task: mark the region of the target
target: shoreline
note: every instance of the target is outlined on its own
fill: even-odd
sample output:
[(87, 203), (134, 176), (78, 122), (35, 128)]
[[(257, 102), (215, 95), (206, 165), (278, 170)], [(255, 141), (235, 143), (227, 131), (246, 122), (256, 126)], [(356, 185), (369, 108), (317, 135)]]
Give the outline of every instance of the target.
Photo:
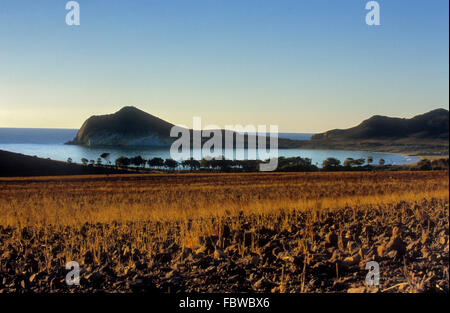
[[(429, 154), (417, 151), (417, 153), (406, 151), (397, 151), (395, 152), (382, 149), (378, 151), (362, 149), (354, 149), (351, 147), (342, 147), (344, 148), (332, 147), (317, 146), (313, 147), (278, 147), (279, 150), (294, 150), (317, 151), (330, 151), (351, 152), (355, 152), (380, 154), (395, 155), (401, 156), (407, 158), (414, 158), (417, 160), (410, 162), (402, 164), (405, 165), (412, 164), (424, 159), (433, 160), (445, 158), (449, 158), (449, 152), (441, 154), (437, 154), (430, 151)], [(95, 148), (116, 149), (120, 147), (116, 146), (88, 146), (73, 144), (69, 144), (72, 145), (88, 148)], [(21, 152), (17, 152), (3, 149), (0, 148), (0, 151), (4, 151), (14, 153), (21, 154), (32, 157), (35, 157), (35, 155), (25, 154)], [(134, 147), (137, 148), (148, 148), (149, 150), (153, 148), (159, 148), (161, 147), (139, 146)], [(50, 159), (52, 160), (60, 162), (66, 162), (63, 160)], [(133, 146), (126, 146), (126, 148), (133, 148)], [(47, 159), (46, 157), (42, 157), (38, 156), (38, 157), (43, 159)], [(67, 145), (67, 143), (63, 143), (62, 145)]]
[[(203, 173), (208, 174), (215, 173), (265, 173), (247, 169), (229, 169), (205, 168), (195, 170), (183, 168), (160, 170), (153, 168), (120, 167), (109, 165), (85, 165), (77, 163), (73, 163), (34, 156), (4, 150), (0, 150), (0, 177), (13, 177), (21, 179), (28, 177), (33, 177), (46, 176), (44, 177), (59, 176), (96, 175), (104, 174), (108, 176), (116, 174), (137, 175), (160, 174), (164, 175), (170, 173)], [(410, 156), (398, 153), (385, 153), (388, 155), (400, 155), (405, 158), (402, 164), (389, 163), (385, 165), (380, 165), (376, 162), (349, 169), (341, 165), (334, 169), (324, 169), (318, 166), (314, 166), (315, 169), (299, 168), (295, 170), (289, 170), (283, 167), (277, 168), (274, 172), (278, 173), (293, 172), (335, 172), (333, 171), (346, 172), (365, 171), (369, 170), (384, 169), (396, 171), (402, 169), (406, 170), (418, 164), (422, 159), (418, 156)], [(359, 151), (369, 154), (373, 151)], [(434, 160), (441, 159), (446, 159), (444, 158), (435, 157)], [(333, 158), (331, 155), (326, 158)], [(338, 150), (342, 152), (347, 150)]]
[[(381, 151), (377, 151), (346, 148), (342, 149), (333, 148), (317, 147), (307, 147), (309, 148), (298, 147), (280, 148), (279, 146), (278, 150), (292, 150), (315, 151), (328, 151), (351, 152), (370, 153), (377, 154), (396, 155), (401, 156), (405, 158), (416, 158), (412, 162), (403, 163), (398, 165), (408, 165), (423, 159), (428, 157), (423, 154), (418, 155), (410, 154), (411, 153)], [(13, 153), (20, 154), (31, 157), (37, 157), (43, 159), (66, 163), (66, 161), (62, 160), (53, 159), (48, 157), (28, 154), (22, 152), (18, 152), (7, 150), (0, 145), (0, 151), (3, 151)], [(101, 148), (110, 149), (119, 148), (116, 146), (92, 146), (74, 145), (86, 148), (94, 148), (96, 149)], [(448, 158), (448, 154), (446, 155), (432, 155), (433, 159)], [(148, 148), (149, 150), (156, 147), (145, 147), (137, 146), (134, 148)], [(125, 148), (133, 148), (133, 146), (128, 146)], [(74, 162), (75, 165), (80, 163)], [(67, 145), (65, 143), (61, 145)], [(327, 157), (333, 157), (332, 155)]]

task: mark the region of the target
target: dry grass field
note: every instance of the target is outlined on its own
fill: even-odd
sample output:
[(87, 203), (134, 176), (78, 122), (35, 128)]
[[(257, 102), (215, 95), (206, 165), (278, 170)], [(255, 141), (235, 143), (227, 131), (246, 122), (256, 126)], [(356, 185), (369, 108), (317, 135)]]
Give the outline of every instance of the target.
[[(449, 292), (449, 171), (426, 172), (276, 173), (225, 174), (174, 174), (0, 178), (0, 292), (137, 292), (141, 291), (188, 292)], [(65, 264), (71, 260), (79, 262), (82, 268), (80, 286), (67, 286)], [(365, 286), (366, 263), (372, 260), (380, 263), (380, 286)]]

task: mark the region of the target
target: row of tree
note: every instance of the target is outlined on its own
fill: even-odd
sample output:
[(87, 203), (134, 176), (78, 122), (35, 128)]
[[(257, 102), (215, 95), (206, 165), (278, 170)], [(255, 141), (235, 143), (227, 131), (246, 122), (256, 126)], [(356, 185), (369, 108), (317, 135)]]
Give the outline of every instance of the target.
[[(373, 157), (369, 156), (367, 160), (363, 158), (356, 159), (350, 158), (345, 159), (343, 163), (343, 167), (348, 168), (360, 167), (367, 163), (367, 165), (371, 165), (374, 161)], [(322, 168), (329, 170), (336, 169), (342, 167), (341, 162), (341, 161), (335, 158), (329, 158), (325, 159), (322, 163)], [(381, 158), (380, 158), (378, 162), (379, 165), (381, 166), (385, 165), (385, 160)]]
[[(214, 158), (210, 159), (195, 160), (193, 158), (179, 162), (170, 158), (166, 159), (156, 157), (146, 160), (141, 155), (129, 158), (124, 156), (117, 158), (114, 162), (115, 167), (127, 167), (131, 166), (144, 168), (147, 166), (151, 168), (164, 169), (168, 169), (173, 170), (181, 167), (186, 170), (213, 169), (225, 171), (233, 169), (238, 169), (246, 171), (257, 171), (262, 160), (239, 160), (217, 159)], [(319, 171), (318, 164), (312, 164), (312, 159), (299, 157), (278, 157), (278, 171)], [(368, 166), (374, 162), (373, 157), (368, 156), (367, 160), (363, 158), (358, 159), (348, 158), (344, 161), (342, 167), (341, 161), (335, 158), (328, 158), (322, 162), (322, 168), (326, 170), (338, 170), (344, 168), (357, 168), (363, 166), (366, 162)], [(85, 158), (81, 160), (84, 165), (103, 165), (103, 160), (109, 165), (113, 165), (109, 159), (110, 153), (104, 153), (96, 160), (89, 160)], [(384, 165), (386, 160), (380, 159), (378, 165)], [(73, 159), (69, 158), (67, 162), (71, 163)]]
[(197, 170), (201, 168), (206, 169), (229, 170), (233, 168), (238, 168), (246, 170), (258, 170), (258, 164), (263, 161), (255, 160), (238, 160), (216, 159), (209, 159), (195, 160), (193, 158), (179, 162), (170, 158), (164, 159), (157, 157), (147, 160), (144, 159), (140, 156), (129, 158), (122, 156), (115, 160), (115, 165), (119, 167), (127, 167), (131, 165), (138, 167), (144, 167), (147, 165), (151, 168), (166, 169), (170, 169), (172, 170), (180, 167), (184, 169)]

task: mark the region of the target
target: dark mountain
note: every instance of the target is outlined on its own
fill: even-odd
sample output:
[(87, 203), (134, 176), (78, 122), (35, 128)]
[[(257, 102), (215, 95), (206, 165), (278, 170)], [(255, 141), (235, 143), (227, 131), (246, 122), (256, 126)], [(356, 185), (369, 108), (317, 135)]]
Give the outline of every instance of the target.
[[(311, 140), (294, 140), (278, 138), (278, 148), (328, 149), (349, 150), (360, 150), (416, 154), (420, 153), (448, 155), (449, 124), (449, 111), (444, 109), (437, 109), (422, 115), (416, 116), (410, 119), (374, 116), (355, 127), (343, 130), (333, 130), (320, 134), (314, 135)], [(174, 125), (147, 113), (134, 107), (125, 107), (115, 113), (107, 115), (93, 116), (86, 120), (72, 142), (66, 144), (92, 146), (170, 146), (177, 138), (170, 137), (170, 131)], [(239, 139), (236, 132), (232, 132), (234, 146), (242, 143), (246, 148), (250, 142), (255, 142), (252, 134)], [(225, 147), (225, 138), (230, 137), (225, 135), (225, 131), (221, 129), (222, 135), (222, 146)], [(197, 135), (198, 131), (189, 130), (191, 137), (191, 147), (193, 135)], [(210, 138), (201, 137), (202, 144)]]
[(113, 114), (97, 116), (93, 116), (87, 119), (81, 127), (73, 141), (68, 144), (73, 144), (91, 146), (122, 146), (126, 145), (133, 146), (168, 146), (174, 141), (170, 136), (170, 130), (174, 125), (134, 107), (128, 106)]
[(331, 130), (324, 133), (317, 134), (312, 137), (312, 140), (317, 141), (327, 140), (332, 141), (369, 140), (388, 140), (405, 139), (428, 140), (449, 140), (449, 111), (445, 109), (437, 109), (409, 119), (403, 118), (395, 118), (376, 115), (364, 121), (356, 127), (342, 130), (340, 129)]
[[(178, 138), (170, 137), (170, 131), (174, 125), (147, 113), (134, 107), (125, 107), (115, 113), (107, 115), (93, 116), (87, 119), (82, 126), (74, 139), (66, 144), (91, 146), (169, 146)], [(278, 143), (279, 148), (293, 148), (297, 147), (300, 141), (279, 138)], [(245, 148), (253, 135), (247, 135), (243, 138), (238, 137), (235, 132), (231, 131), (234, 145), (241, 141)], [(222, 146), (225, 147), (225, 130), (218, 130), (222, 132)], [(198, 131), (189, 130), (191, 139), (191, 147), (193, 135), (198, 135)], [(200, 141), (205, 142), (211, 137), (202, 137)], [(267, 145), (271, 142), (267, 136)]]

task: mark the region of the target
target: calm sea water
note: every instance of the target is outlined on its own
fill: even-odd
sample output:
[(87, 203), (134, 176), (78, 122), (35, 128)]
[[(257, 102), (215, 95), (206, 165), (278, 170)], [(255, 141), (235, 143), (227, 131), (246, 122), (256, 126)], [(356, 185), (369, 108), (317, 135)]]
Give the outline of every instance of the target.
[[(170, 158), (170, 152), (168, 148), (130, 147), (87, 147), (68, 145), (64, 145), (64, 143), (74, 138), (77, 132), (77, 129), (38, 129), (16, 128), (0, 128), (0, 150), (3, 150), (62, 161), (66, 161), (70, 157), (75, 162), (81, 162), (82, 157), (91, 160), (96, 160), (102, 153), (106, 152), (110, 153), (109, 159), (112, 161), (121, 156), (133, 157), (139, 155), (147, 159), (154, 157)], [(342, 162), (349, 157), (356, 159), (361, 158), (373, 157), (376, 164), (381, 157), (385, 160), (387, 164), (405, 164), (417, 161), (417, 157), (412, 157), (392, 154), (369, 152), (330, 150), (278, 149), (278, 155), (288, 157), (299, 156), (305, 158), (311, 158), (314, 164), (320, 165), (325, 158), (332, 157), (337, 158)], [(280, 133), (278, 137), (282, 138), (308, 140), (313, 134), (297, 133)], [(251, 151), (245, 150), (243, 153), (245, 158)]]

